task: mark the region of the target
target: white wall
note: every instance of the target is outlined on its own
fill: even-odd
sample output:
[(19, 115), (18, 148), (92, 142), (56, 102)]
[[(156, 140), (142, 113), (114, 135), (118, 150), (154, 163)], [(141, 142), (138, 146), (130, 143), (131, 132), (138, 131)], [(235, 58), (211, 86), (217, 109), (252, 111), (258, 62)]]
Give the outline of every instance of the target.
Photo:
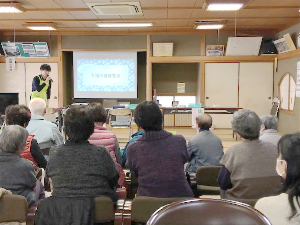
[[(10, 72), (6, 71), (6, 63), (0, 63), (0, 93), (19, 93), (19, 104), (23, 104), (27, 105), (30, 100), (29, 100), (32, 88), (32, 78), (40, 73), (39, 67), (44, 63), (16, 63), (14, 71)], [(50, 63), (52, 70), (50, 75), (54, 81), (51, 91), (52, 91), (50, 103), (50, 107), (58, 108), (58, 70), (57, 63)]]

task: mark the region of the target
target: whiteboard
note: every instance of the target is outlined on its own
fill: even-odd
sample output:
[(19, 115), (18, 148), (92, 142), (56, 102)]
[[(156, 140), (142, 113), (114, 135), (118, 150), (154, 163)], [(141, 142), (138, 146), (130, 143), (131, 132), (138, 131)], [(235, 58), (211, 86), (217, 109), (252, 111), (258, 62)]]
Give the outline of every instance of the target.
[(252, 55), (256, 55), (256, 57), (259, 53), (260, 47), (262, 40), (263, 37), (229, 37), (228, 40), (227, 45), (226, 56), (237, 56)]

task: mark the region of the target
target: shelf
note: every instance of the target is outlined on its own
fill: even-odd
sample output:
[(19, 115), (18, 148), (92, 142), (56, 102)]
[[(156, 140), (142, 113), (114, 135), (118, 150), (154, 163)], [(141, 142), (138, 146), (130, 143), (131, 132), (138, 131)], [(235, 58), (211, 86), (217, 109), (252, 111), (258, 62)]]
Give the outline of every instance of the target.
[(291, 58), (300, 57), (300, 49), (297, 49), (295, 50), (284, 53), (280, 54), (277, 55), (278, 60), (290, 59)]
[[(60, 61), (60, 57), (51, 57), (49, 58), (16, 58), (16, 63), (53, 63), (58, 62)], [(5, 63), (6, 61), (6, 60), (5, 56), (0, 56), (0, 63)]]
[(217, 57), (213, 56), (183, 56), (163, 57), (149, 57), (149, 61), (152, 63), (185, 63), (206, 62), (273, 62), (277, 56), (278, 55), (263, 55), (259, 56), (221, 56)]

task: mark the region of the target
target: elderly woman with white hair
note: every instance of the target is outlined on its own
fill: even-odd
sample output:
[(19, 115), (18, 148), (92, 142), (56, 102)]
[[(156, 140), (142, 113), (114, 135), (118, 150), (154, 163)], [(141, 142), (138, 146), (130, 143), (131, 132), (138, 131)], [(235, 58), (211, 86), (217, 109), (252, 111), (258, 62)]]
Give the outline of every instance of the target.
[(277, 117), (276, 117), (272, 115), (265, 115), (260, 118), (262, 123), (261, 127), (261, 131), (259, 139), (270, 143), (276, 146), (277, 146), (279, 141), (281, 137), (278, 133), (277, 131), (278, 121)]
[(0, 135), (0, 187), (10, 190), (14, 194), (25, 196), (29, 205), (39, 199), (44, 197), (43, 194), (43, 189), (41, 185), (37, 180), (35, 174), (34, 166), (30, 161), (19, 156), (26, 147), (26, 142), (28, 135), (26, 129), (18, 125), (10, 125), (5, 127)]
[(226, 190), (226, 198), (233, 199), (258, 199), (262, 197), (274, 195), (278, 194), (281, 188), (281, 180), (275, 170), (277, 155), (277, 148), (272, 144), (259, 140), (261, 121), (255, 112), (244, 109), (238, 111), (233, 115), (232, 126), (233, 130), (243, 142), (241, 142), (231, 147), (226, 151), (220, 162), (222, 166), (218, 179), (218, 182), (222, 190)]

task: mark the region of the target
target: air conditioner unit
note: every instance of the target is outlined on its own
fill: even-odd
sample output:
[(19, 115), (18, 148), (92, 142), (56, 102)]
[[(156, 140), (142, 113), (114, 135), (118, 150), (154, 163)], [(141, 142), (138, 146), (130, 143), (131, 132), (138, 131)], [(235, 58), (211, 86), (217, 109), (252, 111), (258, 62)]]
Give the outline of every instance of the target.
[(84, 3), (97, 15), (135, 15), (142, 14), (142, 12), (141, 7), (139, 2), (113, 2), (109, 3)]

